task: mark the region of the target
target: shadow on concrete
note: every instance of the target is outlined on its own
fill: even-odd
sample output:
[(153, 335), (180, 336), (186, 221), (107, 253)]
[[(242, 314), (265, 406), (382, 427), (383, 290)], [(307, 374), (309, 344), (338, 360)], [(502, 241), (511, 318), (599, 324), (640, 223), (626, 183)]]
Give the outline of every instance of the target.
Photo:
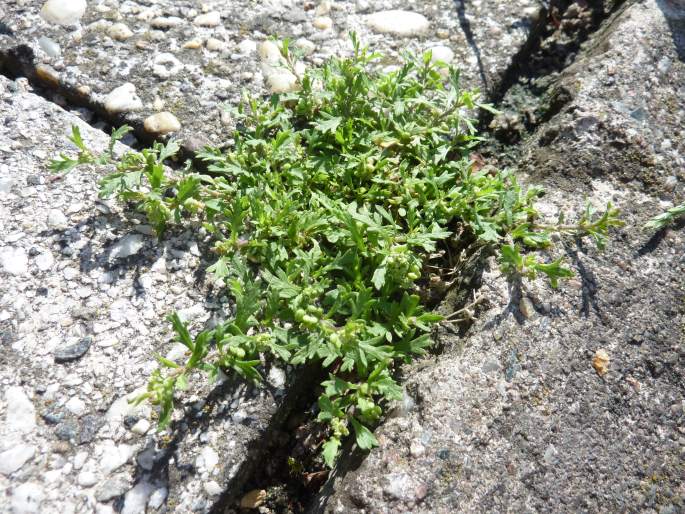
[(657, 4), (667, 20), (678, 56), (681, 61), (685, 62), (685, 0), (657, 0)]

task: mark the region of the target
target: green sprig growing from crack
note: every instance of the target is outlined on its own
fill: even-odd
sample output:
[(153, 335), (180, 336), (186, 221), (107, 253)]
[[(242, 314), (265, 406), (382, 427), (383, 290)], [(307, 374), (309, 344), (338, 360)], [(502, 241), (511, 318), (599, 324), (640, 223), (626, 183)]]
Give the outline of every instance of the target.
[[(541, 225), (534, 201), (543, 193), (539, 187), (522, 188), (512, 172), (475, 168), (468, 155), (479, 142), (470, 113), (489, 106), (480, 102), (477, 91), (460, 90), (458, 71), (431, 59), (430, 52), (418, 58), (409, 56), (398, 70), (388, 73), (377, 72), (379, 56), (370, 53), (353, 37), (354, 55), (349, 58), (336, 58), (298, 77), (298, 91), (263, 99), (246, 95), (234, 114), (239, 128), (229, 151), (208, 147), (198, 155), (208, 165), (208, 173), (199, 173), (190, 166), (170, 174), (163, 162), (176, 155), (180, 147), (173, 141), (114, 159), (111, 151), (97, 157), (84, 146), (76, 129), (72, 138), (80, 152), (76, 160), (62, 155), (51, 167), (63, 172), (79, 164), (115, 164), (116, 170), (101, 180), (101, 195), (135, 203), (161, 236), (169, 224), (197, 220), (212, 243), (215, 261), (207, 270), (226, 287), (234, 303), (231, 311), (220, 325), (192, 336), (177, 314), (170, 317), (176, 339), (188, 348), (185, 365), (158, 356), (161, 366), (138, 401), (149, 400), (160, 406), (160, 426), (166, 426), (172, 417), (175, 391), (187, 387), (190, 376), (198, 370), (215, 379), (221, 370), (259, 382), (266, 357), (295, 366), (318, 363), (327, 377), (321, 385), (318, 420), (328, 425), (328, 438), (320, 444), (325, 463), (333, 467), (343, 439), (353, 432), (358, 446), (366, 450), (378, 444), (371, 430), (381, 418), (386, 404), (401, 399), (401, 389), (393, 375), (397, 364), (424, 354), (432, 342), (431, 330), (444, 319), (421, 305), (420, 293), (430, 287), (447, 254), (467, 255), (477, 249), (498, 253), (503, 271), (518, 277), (547, 276), (553, 286), (573, 273), (553, 256), (552, 233), (592, 237), (601, 248), (610, 228), (619, 224), (617, 211), (610, 205), (600, 216), (589, 208), (576, 224)], [(286, 66), (294, 63), (285, 44), (282, 51)], [(113, 142), (122, 136), (123, 127), (112, 135)], [(449, 276), (459, 275), (459, 265)]]

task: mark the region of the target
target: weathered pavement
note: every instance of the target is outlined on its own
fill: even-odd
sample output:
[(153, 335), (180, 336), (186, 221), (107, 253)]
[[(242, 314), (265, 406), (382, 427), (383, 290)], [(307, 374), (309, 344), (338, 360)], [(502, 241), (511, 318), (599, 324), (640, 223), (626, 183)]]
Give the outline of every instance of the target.
[[(89, 2), (79, 29), (47, 23), (38, 16), (42, 1), (9, 0), (0, 16), (0, 70), (44, 86), (43, 94), (73, 111), (69, 113), (30, 92), (26, 80), (0, 80), (0, 342), (0, 512), (205, 512), (218, 505), (232, 506), (245, 475), (267, 457), (259, 451), (266, 433), (284, 414), (288, 388), (283, 371), (273, 370), (269, 392), (227, 382), (211, 394), (208, 387), (185, 399), (171, 434), (156, 434), (150, 407), (131, 408), (126, 400), (146, 384), (156, 353), (179, 357), (163, 316), (176, 308), (198, 327), (223, 313), (225, 301), (202, 276), (202, 239), (194, 228), (157, 242), (146, 225), (96, 198), (98, 169), (52, 181), (45, 162), (57, 153), (71, 150), (65, 140), (70, 124), (78, 123), (88, 143), (102, 149), (108, 138), (82, 121), (105, 127), (125, 122), (136, 126), (139, 138), (150, 138), (143, 121), (156, 112), (172, 112), (181, 126), (174, 132), (191, 152), (207, 142), (222, 143), (231, 124), (221, 105), (236, 102), (242, 88), (264, 93), (272, 85), (257, 48), (270, 36), (297, 40), (307, 66), (350, 50), (347, 31), (354, 30), (392, 66), (401, 50), (439, 49), (435, 53), (463, 68), (464, 82), (493, 92), (500, 88), (521, 52), (524, 56), (545, 18), (537, 2), (473, 2), (325, 1)], [(519, 172), (547, 186), (549, 211), (578, 212), (586, 195), (598, 205), (610, 199), (625, 211), (626, 224), (603, 255), (580, 246), (567, 249), (580, 277), (555, 292), (533, 283), (521, 297), (493, 269), (485, 274), (483, 294), (490, 300), (464, 341), (443, 330), (440, 337), (449, 349), (435, 362), (425, 360), (407, 371), (409, 401), (377, 431), (382, 444), (357, 471), (342, 472), (320, 499), (321, 507), (337, 512), (649, 511), (666, 513), (683, 511), (684, 387), (683, 383), (684, 245), (682, 225), (654, 239), (635, 228), (683, 194), (682, 128), (684, 115), (683, 25), (677, 0), (632, 5), (599, 32), (547, 93), (565, 102), (525, 145)], [(106, 96), (127, 82), (135, 86), (136, 96), (123, 94), (123, 110), (106, 109)], [(387, 9), (408, 9), (424, 15), (403, 26), (386, 14), (378, 21), (373, 14)], [(610, 355), (609, 372), (600, 378), (591, 363), (598, 348)], [(585, 2), (570, 3), (573, 23), (587, 15)]]
[[(80, 30), (71, 31), (43, 20), (39, 14), (42, 1), (6, 0), (5, 22), (13, 35), (0, 35), (0, 67), (25, 76), (100, 113), (104, 117), (135, 126), (143, 139), (156, 135), (143, 127), (145, 118), (159, 111), (172, 113), (181, 123), (175, 134), (183, 140), (186, 149), (196, 150), (209, 143), (224, 145), (231, 122), (222, 105), (238, 103), (243, 88), (256, 92), (267, 90), (272, 83), (268, 72), (260, 64), (258, 44), (270, 37), (291, 38), (304, 55), (306, 65), (321, 63), (327, 56), (351, 52), (348, 33), (355, 30), (363, 42), (386, 55), (387, 65), (395, 64), (401, 51), (421, 52), (436, 47), (436, 57), (460, 64), (465, 84), (486, 88), (495, 87), (516, 53), (526, 44), (542, 10), (535, 0), (460, 2), (437, 0), (412, 3), (412, 18), (382, 13), (387, 10), (407, 9), (406, 1), (331, 1), (274, 0), (263, 2), (248, 0), (198, 2), (194, 1), (158, 0), (154, 2), (102, 2), (87, 8)], [(130, 84), (116, 94), (116, 103), (107, 96), (125, 84)]]
[[(382, 446), (368, 456), (359, 468), (336, 480), (325, 511), (381, 513), (410, 512), (683, 512), (685, 505), (685, 235), (682, 224), (657, 236), (639, 231), (644, 221), (669, 205), (659, 201), (683, 193), (683, 123), (685, 119), (685, 73), (682, 20), (667, 18), (653, 0), (630, 5), (592, 39), (576, 62), (557, 80), (553, 94), (567, 93), (569, 102), (527, 142), (519, 170), (552, 191), (547, 203), (577, 213), (586, 195), (597, 207), (610, 200), (623, 210), (626, 226), (618, 231), (603, 255), (581, 244), (566, 248), (579, 277), (555, 291), (535, 284), (518, 291), (502, 279), (493, 263), (483, 277), (482, 295), (489, 301), (465, 340), (460, 341), (444, 330), (440, 337), (450, 349), (435, 362), (421, 362), (408, 371), (406, 388), (414, 399), (414, 407), (400, 409), (377, 431)], [(600, 349), (609, 356), (608, 371), (604, 376), (594, 369), (593, 360)]]

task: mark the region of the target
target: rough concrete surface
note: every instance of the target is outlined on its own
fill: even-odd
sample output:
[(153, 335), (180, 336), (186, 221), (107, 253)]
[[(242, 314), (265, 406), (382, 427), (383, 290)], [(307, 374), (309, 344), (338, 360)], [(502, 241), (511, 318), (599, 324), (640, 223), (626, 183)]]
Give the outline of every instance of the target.
[(78, 125), (88, 146), (99, 151), (105, 148), (109, 138), (58, 106), (26, 91), (26, 80), (12, 82), (0, 76), (0, 225), (3, 231), (0, 246), (0, 333), (2, 344), (0, 366), (0, 512), (143, 512), (146, 504), (178, 511), (206, 511), (248, 457), (247, 446), (262, 434), (278, 404), (271, 391), (256, 392), (242, 384), (227, 383), (218, 395), (210, 395), (207, 386), (185, 401), (187, 417), (178, 420), (171, 432), (155, 433), (155, 418), (148, 404), (135, 408), (126, 401), (144, 390), (150, 372), (156, 368), (155, 352), (173, 359), (183, 356), (183, 345), (172, 344), (165, 316), (173, 310), (200, 327), (212, 315), (222, 315), (225, 299), (210, 296), (195, 272), (207, 266), (199, 258), (198, 239), (190, 232), (178, 233), (158, 244), (150, 228), (134, 218), (126, 219), (115, 205), (97, 199), (97, 176), (105, 170), (77, 171), (57, 180), (47, 170), (47, 161), (61, 152), (73, 153), (73, 146), (65, 141), (72, 124)]
[[(641, 233), (640, 226), (651, 216), (669, 206), (668, 199), (683, 196), (682, 126), (685, 113), (685, 66), (681, 56), (682, 31), (652, 0), (628, 5), (589, 42), (573, 66), (564, 72), (556, 85), (571, 94), (563, 110), (528, 141), (520, 168), (534, 181), (543, 182), (550, 191), (550, 216), (558, 205), (577, 212), (586, 196), (597, 206), (610, 200), (623, 210), (626, 226), (617, 231), (605, 253), (599, 253), (588, 243), (567, 242), (566, 250), (578, 276), (556, 292), (536, 283), (517, 289), (503, 280), (493, 262), (483, 278), (482, 294), (489, 301), (465, 340), (460, 341), (444, 330), (440, 336), (449, 349), (434, 362), (423, 362), (408, 370), (406, 387), (416, 404), (410, 409), (400, 409), (377, 431), (382, 444), (360, 466), (337, 479), (327, 512), (648, 512), (673, 513), (685, 510), (685, 395), (685, 235), (681, 224), (661, 234)], [(603, 375), (602, 358), (608, 358), (608, 371)]]
[[(268, 91), (269, 79), (261, 65), (257, 45), (269, 38), (290, 38), (305, 54), (306, 65), (318, 65), (327, 57), (351, 52), (349, 32), (356, 31), (363, 42), (386, 56), (385, 65), (397, 64), (400, 51), (422, 52), (438, 47), (438, 53), (463, 69), (464, 84), (492, 88), (509, 67), (512, 57), (525, 45), (541, 9), (535, 0), (459, 2), (451, 0), (411, 1), (334, 1), (275, 0), (264, 2), (245, 0), (199, 2), (195, 1), (157, 0), (153, 2), (91, 1), (79, 25), (63, 26), (46, 22), (40, 15), (41, 1), (5, 0), (4, 20), (11, 35), (0, 33), (0, 67), (25, 75), (112, 119), (134, 125), (145, 138), (144, 119), (159, 111), (172, 113), (180, 122), (180, 129), (175, 133), (189, 150), (197, 150), (207, 143), (224, 144), (231, 119), (223, 110), (224, 103), (236, 104), (244, 88), (254, 93)], [(427, 28), (409, 26), (402, 35), (393, 32), (400, 24), (384, 12), (400, 9), (425, 17)], [(124, 103), (107, 104), (107, 95), (128, 83), (136, 89), (121, 94)], [(387, 30), (370, 22), (380, 12), (381, 25), (388, 24)]]
[[(127, 401), (143, 390), (158, 354), (180, 359), (184, 346), (174, 343), (164, 316), (176, 309), (197, 329), (224, 315), (228, 301), (204, 275), (203, 234), (196, 225), (157, 240), (141, 218), (97, 197), (97, 177), (107, 170), (78, 171), (57, 180), (46, 167), (51, 156), (75, 150), (66, 140), (70, 125), (77, 124), (89, 146), (102, 150), (109, 138), (99, 129), (131, 123), (142, 140), (165, 132), (181, 138), (189, 153), (208, 143), (225, 144), (232, 122), (222, 104), (235, 104), (243, 88), (260, 95), (273, 86), (258, 46), (270, 38), (292, 37), (307, 67), (351, 50), (347, 33), (356, 30), (364, 43), (388, 55), (381, 65), (394, 66), (401, 52), (428, 50), (462, 68), (465, 83), (492, 92), (526, 83), (516, 72), (536, 47), (538, 33), (567, 32), (544, 42), (564, 67), (546, 77), (542, 104), (553, 106), (534, 123), (535, 130), (515, 151), (519, 176), (547, 187), (541, 209), (552, 221), (561, 207), (572, 219), (587, 198), (599, 208), (609, 200), (622, 209), (626, 226), (615, 231), (604, 254), (588, 242), (566, 241), (562, 245), (577, 276), (554, 291), (539, 280), (521, 287), (507, 282), (489, 261), (479, 293), (485, 298), (466, 337), (444, 326), (438, 336), (445, 352), (404, 369), (406, 399), (376, 431), (381, 446), (352, 468), (347, 458), (311, 506), (311, 511), (375, 513), (528, 512), (649, 512), (668, 514), (685, 511), (685, 232), (683, 222), (656, 235), (639, 229), (648, 218), (684, 199), (685, 7), (680, 0), (608, 1), (384, 0), (72, 1), (67, 8), (40, 16), (42, 0), (4, 0), (0, 9), (0, 73), (0, 111), (0, 513), (214, 512), (234, 508), (252, 469), (267, 464), (265, 435), (283, 419), (287, 398), (300, 394), (287, 374), (274, 368), (266, 391), (228, 380), (184, 395), (170, 431), (155, 432), (156, 413), (149, 405), (133, 406)], [(576, 55), (574, 40), (592, 18), (614, 12)], [(40, 84), (42, 97), (30, 90)]]

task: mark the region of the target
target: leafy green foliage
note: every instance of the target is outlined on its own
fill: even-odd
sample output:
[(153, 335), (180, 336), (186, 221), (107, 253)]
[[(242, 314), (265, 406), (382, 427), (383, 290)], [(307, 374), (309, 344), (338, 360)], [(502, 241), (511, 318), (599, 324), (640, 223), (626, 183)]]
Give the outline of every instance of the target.
[(654, 217), (647, 222), (644, 227), (645, 229), (654, 230), (660, 230), (664, 228), (681, 216), (685, 215), (685, 203), (682, 204), (669, 209), (665, 212)]
[[(499, 250), (504, 271), (523, 277), (548, 276), (553, 285), (572, 273), (558, 259), (550, 261), (524, 250), (550, 249), (552, 231), (592, 235), (601, 245), (608, 229), (618, 222), (611, 206), (597, 219), (589, 209), (577, 225), (547, 227), (538, 224), (534, 202), (543, 192), (538, 188), (522, 189), (511, 172), (474, 168), (468, 156), (479, 140), (469, 113), (489, 106), (480, 104), (476, 92), (459, 90), (459, 72), (426, 57), (408, 59), (397, 71), (385, 74), (376, 71), (378, 56), (361, 47), (353, 36), (354, 56), (332, 60), (301, 77), (298, 91), (264, 100), (247, 96), (233, 114), (238, 126), (230, 151), (208, 148), (199, 154), (210, 170), (203, 175), (190, 168), (167, 174), (162, 162), (179, 151), (175, 142), (122, 156), (114, 172), (101, 181), (101, 194), (135, 202), (161, 235), (169, 223), (180, 223), (191, 216), (200, 219), (213, 240), (216, 260), (208, 270), (226, 285), (234, 301), (231, 316), (215, 328), (192, 336), (176, 314), (170, 317), (177, 339), (189, 349), (185, 365), (158, 358), (163, 371), (155, 372), (143, 397), (160, 406), (162, 426), (170, 420), (175, 388), (184, 388), (192, 370), (200, 370), (215, 378), (221, 369), (259, 382), (264, 355), (295, 365), (317, 362), (327, 374), (318, 403), (318, 420), (329, 425), (329, 439), (322, 446), (323, 459), (332, 467), (343, 438), (353, 432), (358, 446), (366, 450), (378, 444), (370, 429), (381, 418), (384, 404), (403, 397), (392, 373), (395, 364), (425, 353), (431, 342), (430, 331), (442, 318), (422, 307), (418, 292), (428, 286), (427, 261), (433, 252), (469, 244)], [(77, 162), (91, 162), (95, 158), (75, 140), (81, 152)], [(72, 165), (64, 156), (53, 168), (60, 170)], [(294, 62), (284, 44), (284, 62)]]

